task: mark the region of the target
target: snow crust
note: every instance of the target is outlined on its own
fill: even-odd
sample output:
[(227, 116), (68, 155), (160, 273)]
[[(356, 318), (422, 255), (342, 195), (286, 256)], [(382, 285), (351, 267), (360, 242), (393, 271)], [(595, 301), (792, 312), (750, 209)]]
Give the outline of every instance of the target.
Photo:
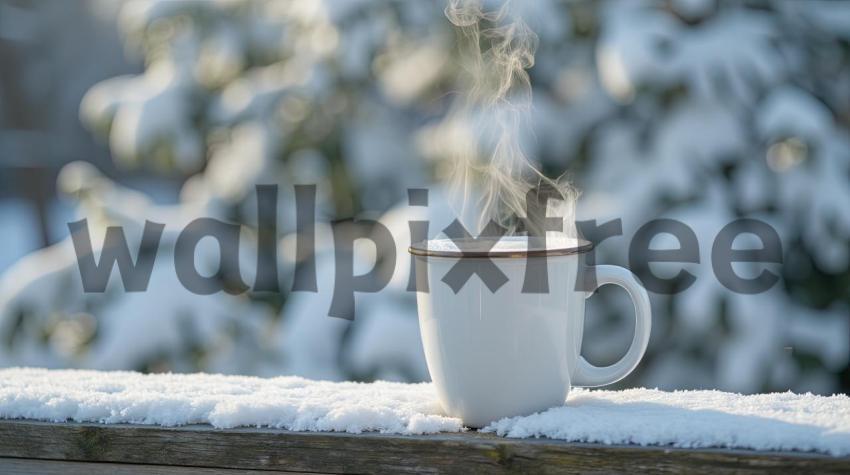
[(811, 394), (778, 393), (746, 395), (711, 390), (670, 392), (651, 389), (632, 389), (619, 391), (587, 390), (578, 389), (571, 392), (566, 405), (525, 417), (507, 418), (493, 423), (483, 430), (512, 438), (543, 437), (579, 442), (696, 448), (720, 447), (733, 449), (814, 451), (838, 456), (850, 455), (850, 399), (847, 395), (819, 396)]
[(25, 418), (38, 420), (113, 423), (129, 423), (171, 426), (204, 423), (220, 428), (247, 426), (280, 428), (301, 431), (331, 431), (357, 433), (368, 431), (402, 434), (419, 434), (462, 430), (461, 420), (443, 416), (430, 383), (409, 384), (385, 382), (367, 383), (315, 381), (293, 376), (270, 378), (205, 374), (145, 374), (130, 372), (104, 372), (84, 370), (54, 370), (23, 368), (0, 369), (0, 418)]
[[(145, 375), (137, 373), (13, 368), (0, 370), (0, 418), (25, 418), (41, 420), (111, 423), (132, 423), (170, 426), (204, 423), (220, 428), (259, 426), (303, 431), (378, 432), (400, 434), (421, 434), (464, 431), (461, 420), (443, 415), (431, 383), (409, 384), (384, 382), (366, 383), (315, 381), (297, 377), (264, 378), (202, 374), (167, 374)], [(741, 395), (717, 391), (684, 391), (670, 392), (648, 389), (613, 391), (572, 389), (566, 405), (528, 416), (501, 419), (482, 430), (511, 438), (542, 437), (581, 442), (674, 446), (687, 448), (720, 447), (740, 449), (813, 451), (839, 456), (850, 455), (850, 397), (844, 395), (826, 396), (786, 393)]]

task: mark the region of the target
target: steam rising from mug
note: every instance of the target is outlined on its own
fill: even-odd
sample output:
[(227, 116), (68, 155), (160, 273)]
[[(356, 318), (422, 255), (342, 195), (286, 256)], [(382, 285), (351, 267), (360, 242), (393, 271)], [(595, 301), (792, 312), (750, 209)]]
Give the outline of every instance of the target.
[(491, 3), (478, 0), (450, 0), (444, 12), (459, 33), (460, 61), (466, 71), (464, 87), (447, 120), (467, 131), (468, 146), (453, 150), (451, 158), (452, 167), (449, 178), (452, 201), (461, 205), (458, 215), (466, 218), (464, 224), (471, 232), (480, 233), (491, 219), (508, 230), (508, 234), (542, 230), (541, 223), (547, 212), (546, 199), (542, 199), (543, 206), (530, 214), (526, 220), (518, 220), (527, 214), (526, 198), (529, 190), (545, 190), (549, 197), (548, 216), (564, 216), (564, 233), (574, 237), (574, 210), (577, 193), (571, 185), (561, 178), (554, 180), (545, 176), (528, 160), (521, 147), (520, 138), (531, 108), (531, 87), (527, 70), (533, 66), (537, 37), (523, 20), (517, 9), (520, 5), (508, 1), (495, 10), (484, 10)]

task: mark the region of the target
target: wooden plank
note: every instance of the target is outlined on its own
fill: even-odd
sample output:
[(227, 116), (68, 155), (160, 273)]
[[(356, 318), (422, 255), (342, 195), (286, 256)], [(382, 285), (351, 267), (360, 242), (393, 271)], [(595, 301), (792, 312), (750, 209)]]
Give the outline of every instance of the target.
[(0, 473), (6, 475), (31, 474), (35, 473), (41, 475), (182, 475), (259, 475), (304, 473), (296, 472), (265, 471), (230, 469), (153, 465), (81, 462), (28, 459), (0, 458)]
[(466, 473), (482, 471), (489, 473), (531, 472), (542, 473), (633, 472), (639, 470), (672, 473), (731, 473), (787, 470), (823, 473), (850, 473), (850, 458), (837, 458), (809, 453), (772, 452), (708, 449), (699, 450), (630, 446), (614, 446), (569, 443), (545, 439), (507, 439), (475, 432), (421, 436), (400, 436), (376, 434), (310, 433), (248, 428), (221, 430), (202, 425), (168, 428), (155, 426), (49, 423), (21, 420), (0, 420), (0, 457), (192, 467), (337, 473)]

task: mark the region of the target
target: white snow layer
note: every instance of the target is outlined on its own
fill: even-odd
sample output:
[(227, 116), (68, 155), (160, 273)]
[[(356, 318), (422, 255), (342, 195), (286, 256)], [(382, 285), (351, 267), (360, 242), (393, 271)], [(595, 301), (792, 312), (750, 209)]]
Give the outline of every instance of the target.
[[(431, 383), (411, 384), (383, 382), (367, 383), (314, 381), (298, 377), (265, 378), (201, 374), (167, 374), (145, 375), (137, 373), (13, 368), (0, 370), (0, 418), (24, 418), (52, 421), (149, 424), (171, 426), (204, 422), (216, 427), (260, 426), (302, 431), (378, 432), (401, 434), (420, 434), (463, 431), (461, 420), (443, 415)], [(572, 389), (566, 405), (528, 416), (501, 419), (482, 430), (511, 438), (542, 437), (578, 442), (674, 446), (687, 448), (720, 447), (740, 449), (816, 451), (837, 456), (850, 455), (850, 397), (845, 395), (823, 396), (787, 393), (741, 395), (716, 391), (685, 391), (669, 392), (647, 389), (615, 391)]]

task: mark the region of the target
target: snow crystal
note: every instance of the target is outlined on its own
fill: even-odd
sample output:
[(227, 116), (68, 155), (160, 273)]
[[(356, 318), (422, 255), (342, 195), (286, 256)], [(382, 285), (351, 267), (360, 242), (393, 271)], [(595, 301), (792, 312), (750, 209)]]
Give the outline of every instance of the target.
[[(356, 433), (371, 431), (398, 434), (417, 434), (463, 431), (461, 420), (443, 415), (431, 383), (410, 384), (383, 382), (369, 383), (314, 381), (298, 377), (263, 378), (204, 374), (181, 375), (14, 368), (0, 370), (0, 418), (24, 418), (52, 421), (153, 424), (167, 426), (206, 423), (218, 428), (257, 426), (306, 431), (334, 431)], [(717, 391), (686, 391), (668, 392), (646, 389), (615, 391), (574, 389), (565, 405), (524, 417), (506, 418), (488, 425), (483, 431), (514, 438), (543, 437), (579, 442), (673, 446), (687, 448), (720, 447), (739, 449), (813, 451), (839, 456), (850, 455), (850, 396), (838, 395), (827, 397), (809, 394), (777, 393), (745, 396)]]
[(850, 397), (845, 395), (817, 396), (810, 393), (799, 395), (790, 392), (752, 395), (742, 395), (717, 391), (681, 391), (669, 392), (647, 389), (632, 389), (620, 391), (580, 390), (572, 391), (566, 405), (525, 417), (506, 418), (491, 424), (484, 431), (515, 438), (546, 437), (571, 441), (613, 444), (659, 445), (686, 448), (720, 447), (734, 449), (815, 451), (838, 456), (850, 454)]
[(55, 370), (14, 368), (0, 370), (0, 418), (26, 418), (39, 420), (111, 423), (130, 423), (169, 426), (206, 423), (218, 428), (230, 428), (242, 426), (270, 427), (302, 431), (332, 431), (356, 433), (367, 431), (402, 434), (416, 434), (462, 430), (461, 420), (442, 415), (431, 384), (408, 384), (384, 382), (370, 383), (315, 381), (297, 377), (264, 378), (205, 374), (163, 374), (147, 375), (131, 372), (104, 372), (81, 370)]

